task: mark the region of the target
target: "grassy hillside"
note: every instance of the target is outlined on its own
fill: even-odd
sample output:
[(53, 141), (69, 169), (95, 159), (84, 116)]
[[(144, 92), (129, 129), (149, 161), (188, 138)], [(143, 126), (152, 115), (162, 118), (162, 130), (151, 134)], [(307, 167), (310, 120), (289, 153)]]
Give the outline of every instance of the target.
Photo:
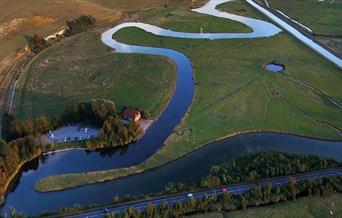
[(57, 32), (65, 26), (66, 21), (76, 18), (83, 14), (92, 15), (97, 19), (99, 23), (106, 23), (116, 21), (122, 17), (121, 13), (117, 10), (108, 8), (98, 5), (78, 0), (63, 0), (59, 1), (39, 0), (27, 0), (25, 1), (15, 0), (9, 1), (0, 1), (0, 42), (1, 46), (0, 53), (0, 60), (11, 53), (25, 46), (29, 37), (36, 33), (45, 36)]

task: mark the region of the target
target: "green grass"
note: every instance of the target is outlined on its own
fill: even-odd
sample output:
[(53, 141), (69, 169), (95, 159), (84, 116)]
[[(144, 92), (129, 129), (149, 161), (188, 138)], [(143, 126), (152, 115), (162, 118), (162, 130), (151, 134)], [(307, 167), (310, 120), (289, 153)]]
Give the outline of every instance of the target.
[(199, 214), (186, 216), (184, 217), (193, 218), (224, 218), (224, 215), (222, 213), (216, 212), (213, 212), (209, 213)]
[(17, 94), (15, 98), (15, 113), (20, 119), (25, 119), (42, 115), (60, 115), (66, 106), (74, 104), (76, 102), (103, 98), (112, 100), (117, 104), (118, 108), (129, 105), (145, 109), (155, 116), (159, 113), (166, 104), (173, 91), (175, 82), (175, 68), (164, 58), (153, 56), (134, 55), (114, 54), (111, 50), (100, 41), (100, 35), (98, 31), (91, 31), (75, 37), (42, 52), (34, 61), (31, 65), (18, 86)]
[(56, 149), (60, 150), (74, 148), (85, 148), (85, 142), (83, 141), (71, 141), (67, 142), (61, 142), (52, 144), (55, 146), (49, 145), (47, 146), (49, 147), (43, 147), (44, 152), (48, 152), (53, 151), (53, 148)]
[[(186, 217), (191, 218), (244, 218), (306, 218), (310, 217), (314, 218), (337, 217), (341, 217), (342, 213), (342, 194), (333, 194), (335, 195), (324, 197), (306, 197), (298, 199), (295, 201), (291, 201), (269, 206), (264, 206), (253, 208), (249, 208), (245, 211), (242, 210), (225, 213), (216, 212), (204, 214), (199, 214), (188, 216)], [(331, 216), (330, 211), (334, 212)]]
[[(340, 133), (331, 126), (318, 123), (317, 121), (325, 121), (342, 129), (342, 111), (334, 106), (325, 99), (308, 89), (290, 81), (279, 74), (266, 72), (262, 66), (274, 59), (286, 65), (285, 74), (304, 81), (311, 84), (337, 100), (342, 101), (342, 74), (337, 68), (285, 33), (270, 38), (256, 39), (206, 40), (188, 40), (154, 36), (136, 28), (129, 28), (121, 31), (115, 37), (116, 39), (132, 44), (147, 45), (171, 48), (184, 52), (191, 59), (195, 74), (196, 88), (193, 103), (186, 116), (167, 141), (165, 146), (154, 155), (142, 164), (128, 168), (94, 172), (86, 174), (72, 174), (50, 177), (37, 184), (36, 189), (41, 191), (48, 190), (55, 190), (112, 179), (138, 172), (166, 163), (194, 150), (216, 139), (242, 132), (255, 131), (271, 131), (284, 132), (328, 139), (341, 139)], [(278, 91), (282, 98), (278, 99), (272, 98), (272, 92)], [(253, 16), (260, 16), (249, 8), (245, 8)]]
[(269, 19), (263, 16), (262, 15), (259, 11), (253, 10), (249, 10), (248, 8), (250, 7), (248, 3), (245, 1), (239, 0), (236, 0), (222, 4), (217, 7), (219, 10), (238, 15), (247, 17), (259, 19), (267, 21), (269, 21)]
[(184, 32), (192, 32), (199, 33), (202, 27), (203, 32), (250, 32), (253, 30), (251, 28), (239, 22), (202, 14), (188, 11), (190, 10), (186, 7), (181, 7), (176, 5), (162, 8), (158, 10), (152, 9), (143, 11), (138, 13), (139, 17), (146, 23), (153, 23), (154, 25), (161, 26), (164, 28)]
[(338, 36), (342, 36), (342, 12), (342, 0), (337, 0), (331, 1), (329, 0), (321, 2), (317, 0), (300, 0), (302, 1), (294, 0), (268, 0), (271, 7), (281, 10), (292, 18), (298, 21), (312, 29), (315, 33), (320, 34), (325, 34)]

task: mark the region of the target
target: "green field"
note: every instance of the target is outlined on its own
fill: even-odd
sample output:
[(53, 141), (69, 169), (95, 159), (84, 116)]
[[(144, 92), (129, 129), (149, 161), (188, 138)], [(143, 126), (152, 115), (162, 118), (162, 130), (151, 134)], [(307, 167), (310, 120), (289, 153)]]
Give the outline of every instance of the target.
[[(249, 208), (245, 211), (237, 211), (221, 214), (223, 213), (212, 213), (189, 216), (187, 217), (192, 218), (242, 218), (240, 217), (249, 218), (299, 218), (310, 217), (314, 218), (337, 217), (342, 217), (342, 194), (335, 194), (327, 197), (307, 197), (296, 200), (295, 202), (293, 201), (282, 203), (276, 205), (259, 207), (257, 208)], [(332, 213), (331, 215), (330, 210)]]
[[(59, 115), (66, 106), (78, 101), (83, 101), (91, 99), (106, 98), (114, 101), (119, 107), (130, 105), (148, 110), (154, 117), (158, 114), (169, 98), (173, 85), (175, 77), (170, 74), (172, 66), (158, 57), (135, 55), (121, 55), (111, 54), (110, 50), (100, 40), (101, 29), (82, 34), (45, 51), (37, 57), (25, 74), (18, 86), (18, 93), (15, 97), (15, 113), (21, 120), (42, 115)], [(201, 27), (207, 32), (218, 30), (225, 32), (247, 32), (252, 31), (246, 26), (237, 22), (189, 12), (185, 4), (172, 4), (159, 10), (143, 10), (137, 15), (148, 23), (165, 24), (165, 27), (181, 31), (199, 32)]]
[(193, 12), (190, 12), (188, 7), (176, 5), (166, 7), (156, 10), (155, 9), (143, 11), (138, 13), (138, 16), (146, 23), (151, 23), (157, 26), (161, 26), (164, 28), (182, 32), (195, 32), (197, 33), (201, 31), (201, 27), (204, 33), (207, 32), (250, 32), (253, 30), (251, 28), (239, 22), (211, 16), (197, 13)]
[(285, 13), (293, 19), (305, 25), (311, 29), (314, 33), (317, 40), (332, 50), (341, 58), (342, 56), (342, 12), (342, 0), (328, 0), (324, 1), (312, 0), (304, 0), (300, 1), (296, 0), (269, 0), (270, 7), (280, 10)]
[(285, 13), (292, 18), (305, 25), (312, 29), (316, 34), (322, 34), (336, 36), (342, 36), (342, 12), (342, 0), (330, 0), (321, 2), (316, 0), (300, 0), (302, 1), (294, 0), (269, 0), (270, 7), (280, 10)]
[[(285, 33), (269, 38), (255, 39), (211, 40), (188, 40), (154, 36), (136, 28), (127, 28), (114, 35), (116, 39), (132, 44), (147, 45), (172, 48), (183, 52), (190, 57), (195, 73), (196, 90), (193, 103), (186, 116), (167, 141), (165, 146), (149, 159), (140, 165), (127, 168), (81, 174), (71, 174), (49, 178), (45, 184), (49, 184), (47, 190), (61, 189), (115, 178), (132, 173), (140, 172), (151, 167), (155, 167), (180, 157), (216, 139), (248, 131), (275, 131), (329, 139), (341, 140), (340, 132), (334, 127), (342, 129), (342, 112), (323, 97), (315, 93), (311, 90), (287, 79), (281, 74), (269, 73), (264, 70), (263, 66), (273, 60), (283, 63), (286, 67), (284, 74), (310, 84), (330, 96), (341, 102), (342, 98), (342, 75), (340, 70)], [(245, 10), (254, 18), (260, 15), (242, 3), (238, 8)], [(280, 97), (276, 98), (271, 93), (278, 92)], [(153, 19), (148, 18), (147, 22), (153, 23)]]
[(101, 99), (103, 98), (113, 100), (119, 108), (129, 105), (147, 110), (155, 117), (166, 104), (173, 91), (175, 78), (175, 68), (165, 59), (160, 57), (136, 55), (114, 54), (110, 48), (103, 44), (100, 40), (100, 30), (87, 32), (75, 37), (46, 50), (39, 55), (33, 62), (19, 84), (15, 100), (15, 113), (20, 119), (25, 119), (42, 115), (60, 115), (66, 106), (75, 104), (77, 102), (93, 99)]

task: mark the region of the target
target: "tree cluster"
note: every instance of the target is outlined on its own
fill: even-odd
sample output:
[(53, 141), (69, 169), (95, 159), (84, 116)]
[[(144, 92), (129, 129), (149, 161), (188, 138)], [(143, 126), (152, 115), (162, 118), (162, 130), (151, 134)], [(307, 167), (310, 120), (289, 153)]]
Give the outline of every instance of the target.
[(123, 122), (118, 112), (117, 112), (115, 104), (111, 101), (107, 100), (95, 100), (97, 101), (83, 102), (78, 104), (74, 106), (67, 108), (61, 119), (61, 123), (65, 124), (70, 123), (81, 123), (90, 124), (101, 128), (100, 133), (98, 138), (86, 141), (86, 150), (93, 150), (101, 148), (113, 148), (125, 145), (130, 143), (136, 140), (140, 134), (141, 130), (140, 126), (136, 123), (132, 121), (127, 123)]
[(121, 119), (116, 117), (110, 116), (105, 121), (100, 131), (99, 138), (91, 141), (86, 141), (86, 146), (87, 150), (92, 150), (100, 148), (108, 147), (113, 148), (125, 145), (130, 143), (136, 140), (140, 134), (141, 130), (140, 125), (132, 121), (126, 124), (123, 123)]
[(117, 112), (115, 104), (111, 101), (107, 100), (95, 100), (87, 102), (82, 102), (66, 108), (60, 119), (50, 118), (43, 116), (33, 120), (30, 119), (25, 121), (18, 120), (12, 114), (5, 113), (2, 118), (2, 138), (8, 142), (20, 138), (30, 136), (36, 137), (56, 128), (70, 124), (87, 124), (101, 128), (99, 138), (86, 141), (86, 150), (93, 150), (107, 147), (112, 148), (125, 145), (137, 140), (141, 132), (140, 125), (132, 121), (127, 123), (123, 123), (119, 112)]
[(317, 156), (307, 155), (297, 155), (274, 152), (261, 152), (259, 153), (255, 153), (228, 161), (223, 164), (215, 166), (212, 166), (209, 174), (201, 180), (199, 186), (206, 188), (226, 184), (245, 182), (266, 178), (288, 175), (310, 171), (312, 171), (329, 168), (337, 166), (337, 162), (331, 159), (322, 159)]
[[(290, 177), (290, 181), (287, 186), (277, 187), (272, 187), (271, 184), (266, 187), (256, 187), (241, 195), (233, 195), (227, 192), (219, 195), (210, 197), (206, 195), (199, 199), (194, 199), (192, 198), (184, 202), (176, 202), (172, 204), (164, 203), (158, 206), (150, 204), (143, 211), (132, 208), (129, 208), (125, 211), (118, 214), (112, 213), (103, 215), (106, 218), (180, 218), (188, 215), (201, 214), (211, 212), (226, 212), (258, 206), (274, 204), (285, 201), (293, 200), (299, 197), (308, 196), (327, 196), (332, 194), (335, 192), (342, 193), (342, 177), (323, 178), (311, 180), (305, 180), (297, 183), (294, 179)], [(54, 215), (63, 216), (71, 215), (92, 208), (92, 205), (84, 207), (77, 204), (71, 208), (62, 208), (57, 213), (53, 213), (46, 211), (41, 214), (41, 217)], [(25, 217), (17, 213), (14, 213), (12, 217)]]
[(52, 129), (54, 129), (58, 126), (58, 122), (56, 119), (43, 116), (37, 118), (33, 120), (31, 119), (24, 121), (19, 120), (15, 118), (12, 114), (5, 113), (2, 118), (2, 122), (1, 135), (4, 140), (8, 142), (16, 139), (25, 137), (30, 136), (37, 136), (45, 133)]
[(67, 21), (67, 29), (65, 34), (68, 36), (74, 35), (85, 31), (89, 28), (94, 26), (96, 22), (96, 19), (90, 15), (83, 15), (71, 21)]
[(41, 146), (36, 145), (34, 136), (27, 136), (29, 137), (20, 138), (7, 143), (1, 139), (0, 142), (0, 195), (3, 195), (5, 191), (5, 185), (8, 180), (17, 170), (18, 165), (22, 164), (33, 157), (41, 152)]
[(37, 34), (34, 34), (33, 38), (31, 39), (29, 43), (29, 47), (33, 52), (38, 53), (44, 49), (45, 47), (46, 49), (47, 44), (46, 40), (42, 37)]
[(80, 123), (93, 125), (99, 127), (101, 127), (106, 119), (109, 117), (119, 118), (117, 113), (115, 104), (111, 101), (101, 99), (103, 100), (93, 100), (89, 102), (82, 102), (70, 107), (67, 107), (61, 118), (61, 125), (72, 123)]

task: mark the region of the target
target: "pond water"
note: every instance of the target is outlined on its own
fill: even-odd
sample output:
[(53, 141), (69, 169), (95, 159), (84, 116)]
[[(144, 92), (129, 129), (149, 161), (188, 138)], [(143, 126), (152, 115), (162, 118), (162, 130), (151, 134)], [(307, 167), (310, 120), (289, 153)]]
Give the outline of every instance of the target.
[(265, 67), (265, 69), (266, 69), (271, 72), (280, 72), (284, 70), (285, 68), (284, 66), (280, 64), (270, 63), (271, 64), (267, 64)]

